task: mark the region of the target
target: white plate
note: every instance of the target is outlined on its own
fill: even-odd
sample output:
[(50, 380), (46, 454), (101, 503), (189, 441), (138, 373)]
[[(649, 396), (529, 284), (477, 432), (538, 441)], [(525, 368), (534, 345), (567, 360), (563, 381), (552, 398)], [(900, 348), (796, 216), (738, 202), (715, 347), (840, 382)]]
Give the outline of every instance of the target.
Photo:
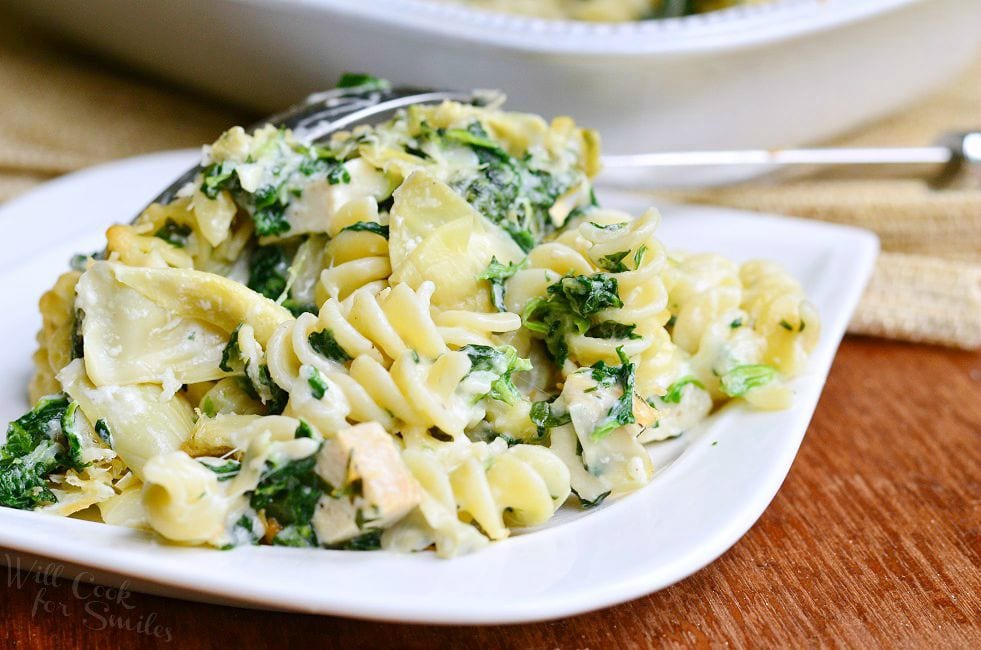
[[(769, 414), (730, 407), (680, 439), (650, 446), (661, 471), (647, 488), (584, 515), (569, 509), (547, 527), (510, 538), (473, 555), (445, 561), (430, 553), (408, 555), (255, 547), (227, 551), (167, 546), (148, 535), (122, 528), (0, 508), (0, 547), (14, 551), (0, 557), (14, 563), (18, 553), (52, 558), (108, 582), (130, 581), (131, 588), (174, 596), (268, 608), (388, 620), (437, 623), (507, 623), (567, 616), (625, 601), (679, 581), (717, 558), (750, 528), (770, 502), (787, 473), (807, 427), (838, 344), (872, 268), (878, 241), (865, 231), (841, 226), (713, 208), (673, 207), (666, 210), (661, 237), (670, 247), (719, 251), (738, 260), (764, 256), (782, 262), (802, 283), (823, 317), (823, 334), (805, 375), (794, 382), (796, 397), (793, 409)], [(28, 408), (25, 392), (38, 324), (37, 299), (65, 267), (72, 252), (99, 249), (107, 224), (129, 220), (154, 193), (193, 162), (198, 153), (185, 151), (146, 156), (108, 164), (56, 180), (0, 209), (5, 236), (0, 243), (0, 312), (0, 340), (5, 341), (0, 356), (0, 419), (8, 421)]]

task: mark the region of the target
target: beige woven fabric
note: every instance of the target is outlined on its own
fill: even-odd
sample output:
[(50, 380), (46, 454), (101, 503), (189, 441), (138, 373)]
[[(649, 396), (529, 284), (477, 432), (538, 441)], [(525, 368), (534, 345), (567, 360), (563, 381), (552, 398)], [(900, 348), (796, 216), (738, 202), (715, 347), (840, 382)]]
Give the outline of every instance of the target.
[[(875, 274), (850, 328), (852, 332), (971, 348), (981, 346), (981, 191), (932, 192), (917, 180), (884, 178), (858, 180), (842, 171), (822, 171), (777, 183), (755, 183), (708, 191), (661, 194), (666, 198), (802, 216), (862, 226), (879, 234), (884, 249)], [(107, 160), (155, 150), (197, 146), (212, 139), (228, 125), (248, 122), (254, 116), (118, 68), (62, 45), (0, 13), (0, 202), (56, 175)], [(981, 61), (956, 84), (912, 108), (841, 139), (840, 144), (871, 145), (912, 145), (931, 142), (941, 131), (981, 127)]]

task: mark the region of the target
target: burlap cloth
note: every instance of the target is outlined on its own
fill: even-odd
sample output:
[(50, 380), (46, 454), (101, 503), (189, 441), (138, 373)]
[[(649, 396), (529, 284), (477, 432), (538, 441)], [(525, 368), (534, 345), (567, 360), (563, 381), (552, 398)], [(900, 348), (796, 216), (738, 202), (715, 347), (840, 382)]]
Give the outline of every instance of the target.
[[(666, 194), (671, 198), (800, 216), (862, 226), (879, 234), (883, 249), (874, 276), (849, 328), (851, 332), (968, 348), (981, 347), (981, 191), (932, 191), (916, 179), (868, 178), (821, 172), (778, 183), (755, 183), (708, 191)], [(157, 150), (196, 146), (210, 141), (229, 125), (248, 122), (256, 116), (128, 71), (69, 48), (0, 13), (0, 202), (57, 175), (115, 158)], [(919, 104), (839, 140), (839, 144), (910, 145), (930, 143), (944, 130), (981, 128), (981, 60), (960, 81)]]

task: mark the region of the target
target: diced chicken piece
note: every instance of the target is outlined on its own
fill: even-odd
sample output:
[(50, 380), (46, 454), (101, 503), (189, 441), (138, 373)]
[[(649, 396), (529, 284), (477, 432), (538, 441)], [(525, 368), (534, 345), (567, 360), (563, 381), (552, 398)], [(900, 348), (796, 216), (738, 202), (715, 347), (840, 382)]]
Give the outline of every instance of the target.
[(368, 530), (385, 528), (402, 518), (421, 502), (422, 494), (421, 489), (402, 459), (399, 450), (389, 434), (378, 423), (364, 423), (341, 431), (327, 439), (318, 455), (316, 471), (334, 490), (320, 499), (312, 521), (318, 537), (325, 544), (335, 544), (353, 538)]

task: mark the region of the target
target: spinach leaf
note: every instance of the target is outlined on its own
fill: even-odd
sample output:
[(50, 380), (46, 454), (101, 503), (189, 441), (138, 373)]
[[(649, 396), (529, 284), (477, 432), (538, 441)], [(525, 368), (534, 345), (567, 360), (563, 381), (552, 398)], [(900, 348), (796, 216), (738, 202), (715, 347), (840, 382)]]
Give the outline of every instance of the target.
[(333, 332), (328, 328), (319, 332), (313, 332), (307, 337), (312, 349), (325, 358), (331, 360), (344, 364), (353, 359), (340, 345), (333, 336)]
[(277, 300), (286, 289), (289, 275), (289, 264), (282, 247), (274, 245), (257, 247), (251, 254), (249, 265), (249, 278), (247, 284), (249, 288), (272, 300)]
[(229, 341), (223, 349), (221, 359), (219, 365), (219, 369), (225, 372), (237, 372), (242, 370), (244, 366), (241, 356), (241, 351), (238, 341), (239, 332), (241, 328), (241, 324), (235, 328), (230, 335)]
[(233, 459), (221, 460), (207, 460), (199, 459), (198, 462), (217, 475), (218, 481), (222, 482), (230, 480), (236, 477), (240, 471), (241, 467), (241, 463)]
[(633, 405), (635, 378), (635, 364), (630, 362), (622, 347), (618, 347), (616, 351), (621, 362), (621, 366), (608, 366), (602, 360), (592, 366), (593, 378), (601, 384), (607, 384), (614, 380), (622, 389), (622, 394), (609, 410), (606, 417), (599, 422), (591, 434), (592, 440), (601, 440), (621, 426), (635, 422), (633, 411)]
[(0, 449), (0, 506), (29, 510), (58, 501), (48, 486), (48, 477), (54, 473), (64, 471), (71, 459), (66, 453), (62, 428), (70, 403), (65, 395), (43, 397), (32, 410), (9, 424), (6, 442)]
[(505, 282), (516, 273), (527, 265), (527, 258), (518, 264), (510, 262), (506, 265), (499, 262), (495, 257), (493, 257), (486, 270), (477, 276), (477, 279), (482, 279), (490, 281), (490, 296), (492, 304), (499, 312), (503, 312), (507, 311), (504, 301), (505, 295)]
[(530, 419), (538, 428), (547, 429), (553, 428), (567, 424), (571, 422), (571, 418), (570, 414), (555, 407), (554, 403), (543, 401), (533, 402), (530, 412)]
[(622, 260), (629, 254), (629, 250), (627, 250), (603, 256), (598, 262), (599, 266), (605, 270), (614, 273), (625, 272), (629, 270)]
[(720, 388), (723, 393), (731, 397), (739, 397), (743, 396), (752, 389), (769, 384), (777, 378), (777, 369), (767, 365), (757, 364), (755, 365), (744, 365), (735, 367), (722, 376)]
[(185, 248), (192, 233), (191, 227), (185, 224), (178, 224), (172, 219), (168, 218), (163, 226), (154, 233), (154, 236), (161, 239), (178, 248)]
[(512, 406), (521, 396), (512, 382), (511, 375), (516, 371), (525, 371), (532, 370), (530, 360), (519, 357), (516, 349), (511, 346), (504, 346), (497, 348), (480, 345), (467, 345), (460, 350), (466, 353), (470, 359), (472, 364), (470, 372), (487, 371), (498, 375), (497, 379), (492, 382), (489, 397)]
[(548, 211), (562, 195), (582, 179), (559, 178), (545, 170), (535, 167), (529, 155), (521, 159), (513, 157), (491, 138), (479, 122), (475, 121), (465, 129), (439, 130), (435, 133), (445, 144), (470, 147), (478, 158), (479, 166), (475, 174), (464, 176), (451, 182), (451, 186), (479, 212), (506, 231), (524, 252), (528, 252), (549, 232), (554, 229)]
[(318, 542), (311, 525), (317, 502), (329, 488), (315, 471), (316, 453), (309, 457), (280, 464), (268, 463), (258, 485), (250, 497), (250, 506), (258, 512), (262, 510), (267, 520), (274, 521), (281, 529), (273, 539), (272, 544), (295, 546), (316, 546)]
[(607, 491), (600, 494), (593, 500), (587, 500), (580, 496), (576, 490), (572, 488), (572, 493), (579, 499), (581, 507), (584, 509), (590, 509), (598, 506), (604, 502), (607, 497), (611, 494), (611, 491)]
[(677, 380), (668, 387), (667, 392), (662, 398), (662, 402), (677, 404), (681, 402), (683, 389), (687, 384), (692, 384), (704, 390), (704, 385), (692, 376), (686, 376)]
[(367, 221), (359, 221), (342, 229), (342, 231), (369, 232), (380, 236), (386, 239), (389, 239), (390, 227), (379, 223)]
[(628, 324), (607, 320), (590, 327), (586, 334), (588, 337), (607, 339), (629, 339), (634, 340), (643, 338), (633, 333), (637, 324)]
[(311, 366), (306, 366), (307, 370), (305, 374), (312, 393), (313, 397), (318, 400), (322, 399), (328, 390), (328, 385), (325, 376), (317, 369)]
[(591, 276), (568, 274), (547, 288), (547, 297), (534, 299), (526, 305), (523, 315), (523, 325), (533, 332), (543, 334), (549, 355), (560, 367), (568, 356), (567, 336), (574, 333), (585, 334), (592, 326), (589, 316), (604, 309), (623, 307), (618, 294), (618, 286), (615, 278), (602, 274), (595, 274)]
[(381, 549), (381, 536), (383, 531), (380, 529), (373, 529), (345, 542), (342, 546), (343, 550), (362, 551), (369, 551)]

